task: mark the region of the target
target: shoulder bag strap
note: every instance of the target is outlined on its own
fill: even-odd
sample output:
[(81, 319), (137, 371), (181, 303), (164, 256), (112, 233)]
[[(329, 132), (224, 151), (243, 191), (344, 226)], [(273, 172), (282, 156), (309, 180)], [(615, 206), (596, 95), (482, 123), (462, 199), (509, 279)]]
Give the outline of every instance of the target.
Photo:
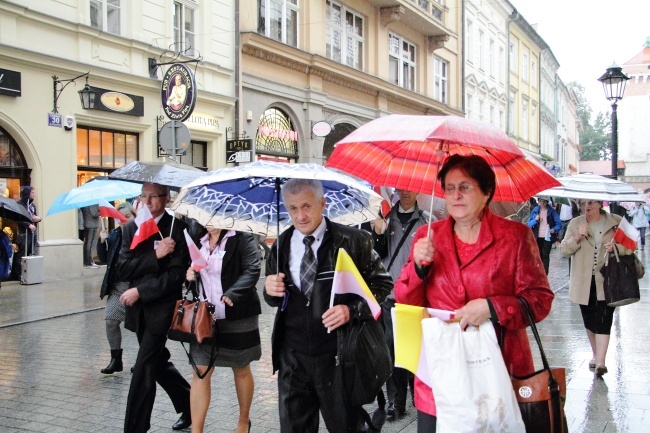
[(548, 387), (551, 397), (551, 401), (550, 401), (552, 412), (551, 414), (552, 418), (552, 432), (558, 433), (563, 431), (562, 422), (562, 406), (560, 400), (560, 389), (558, 384), (553, 375), (543, 348), (539, 334), (536, 326), (534, 317), (531, 311), (528, 303), (526, 299), (520, 296), (517, 297), (517, 298), (528, 321), (532, 332), (539, 348), (544, 369), (548, 372), (549, 376)]
[[(411, 221), (408, 226), (406, 230), (403, 234), (398, 244), (388, 265), (386, 270), (389, 272), (399, 252), (405, 241), (408, 237), (412, 229), (417, 221), (418, 221), (419, 217), (418, 218)], [(388, 226), (387, 229), (388, 231)]]

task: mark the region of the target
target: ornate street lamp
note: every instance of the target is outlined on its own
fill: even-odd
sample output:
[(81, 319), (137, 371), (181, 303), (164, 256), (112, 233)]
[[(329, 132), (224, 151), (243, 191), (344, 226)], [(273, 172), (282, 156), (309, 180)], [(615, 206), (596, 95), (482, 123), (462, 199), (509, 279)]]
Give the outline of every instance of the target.
[(86, 83), (84, 89), (78, 91), (83, 109), (93, 109), (95, 105), (96, 91), (90, 87), (88, 83), (88, 75), (86, 75)]
[(621, 68), (614, 62), (598, 80), (602, 83), (605, 93), (607, 99), (612, 102), (611, 127), (612, 132), (611, 155), (611, 177), (616, 180), (617, 178), (618, 144), (617, 117), (617, 102), (622, 99), (627, 81), (631, 78), (624, 73)]
[(56, 75), (52, 76), (53, 82), (53, 113), (58, 113), (58, 107), (57, 103), (60, 96), (64, 89), (71, 83), (76, 83), (75, 80), (85, 76), (86, 78), (86, 84), (84, 88), (78, 92), (80, 96), (83, 109), (93, 109), (95, 104), (96, 92), (88, 84), (89, 72), (70, 79), (60, 79)]

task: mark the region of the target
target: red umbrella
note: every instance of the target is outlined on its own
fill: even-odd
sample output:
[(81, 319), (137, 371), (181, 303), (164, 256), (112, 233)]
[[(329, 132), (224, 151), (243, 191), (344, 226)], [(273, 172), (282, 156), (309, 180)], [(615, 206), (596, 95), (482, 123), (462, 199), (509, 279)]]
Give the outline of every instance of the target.
[(545, 168), (531, 159), (527, 158), (508, 136), (500, 130), (488, 124), (459, 117), (445, 116), (389, 115), (369, 122), (353, 132), (337, 143), (325, 166), (336, 168), (363, 179), (374, 185), (382, 185), (429, 194), (433, 191), (437, 197), (444, 197), (440, 184), (436, 182), (437, 172), (448, 156), (455, 154), (466, 155), (478, 155), (484, 158), (496, 173), (496, 189), (493, 201), (523, 202), (543, 190), (560, 184)]

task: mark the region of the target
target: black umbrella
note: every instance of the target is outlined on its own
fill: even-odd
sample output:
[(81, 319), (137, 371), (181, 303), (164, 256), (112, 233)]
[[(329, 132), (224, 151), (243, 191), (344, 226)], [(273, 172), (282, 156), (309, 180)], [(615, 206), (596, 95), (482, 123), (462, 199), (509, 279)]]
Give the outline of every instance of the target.
[(0, 217), (4, 219), (4, 218), (19, 222), (32, 222), (31, 216), (26, 209), (16, 201), (12, 199), (0, 196)]
[(169, 160), (164, 162), (151, 162), (135, 161), (131, 162), (109, 174), (109, 178), (123, 180), (140, 183), (150, 182), (168, 186), (173, 189), (177, 190), (205, 174), (205, 172), (197, 168), (188, 165), (177, 163)]

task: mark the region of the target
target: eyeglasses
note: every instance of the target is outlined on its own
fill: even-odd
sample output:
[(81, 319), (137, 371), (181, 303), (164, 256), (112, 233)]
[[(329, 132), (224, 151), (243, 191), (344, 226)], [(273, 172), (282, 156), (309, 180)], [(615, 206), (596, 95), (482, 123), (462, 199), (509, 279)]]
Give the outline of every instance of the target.
[(587, 201), (582, 201), (580, 202), (580, 206), (583, 206), (592, 205), (598, 202), (595, 200), (585, 200)]
[(145, 202), (149, 200), (150, 199), (152, 200), (167, 196), (167, 194), (150, 195), (146, 195), (142, 194), (143, 195), (138, 196), (138, 199)]
[(455, 185), (451, 184), (445, 185), (444, 192), (447, 195), (453, 195), (457, 188), (459, 192), (464, 195), (470, 192), (475, 188), (473, 185), (466, 183), (462, 183), (456, 187)]

